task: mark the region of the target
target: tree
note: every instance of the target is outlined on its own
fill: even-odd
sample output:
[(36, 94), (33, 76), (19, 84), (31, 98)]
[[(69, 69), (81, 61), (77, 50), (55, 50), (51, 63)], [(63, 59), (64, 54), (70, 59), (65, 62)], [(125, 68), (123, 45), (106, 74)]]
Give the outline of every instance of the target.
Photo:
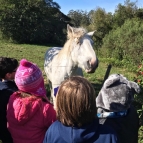
[(59, 43), (64, 42), (60, 39), (65, 39), (61, 36), (64, 36), (63, 29), (66, 28), (67, 21), (71, 20), (68, 17), (61, 13), (59, 9), (60, 7), (59, 5), (51, 0), (47, 0), (46, 2), (43, 0), (0, 0), (2, 4), (0, 8), (2, 12), (1, 21), (1, 30), (4, 36), (13, 40), (19, 43), (33, 43), (38, 44), (55, 43)]
[(94, 40), (95, 45), (96, 49), (100, 48), (102, 45), (102, 40), (106, 34), (110, 33), (109, 32), (112, 28), (113, 22), (112, 18), (112, 14), (110, 13), (106, 13), (105, 10), (99, 7), (95, 10), (92, 10), (89, 12), (90, 24), (88, 27), (88, 29), (89, 31), (96, 30), (96, 31), (93, 38)]
[(134, 2), (130, 2), (130, 0), (126, 0), (124, 3), (124, 5), (123, 5), (119, 3), (116, 9), (115, 8), (115, 12), (113, 16), (114, 26), (114, 28), (117, 28), (122, 26), (127, 19), (131, 19), (135, 17), (135, 12), (136, 14), (138, 7), (137, 9), (136, 2), (138, 1)]
[(138, 8), (140, 9), (137, 9), (135, 16), (141, 19), (143, 19), (143, 8)]
[(90, 24), (89, 19), (88, 13), (85, 11), (80, 10), (74, 11), (75, 10), (70, 10), (68, 14), (66, 15), (71, 18), (71, 23), (76, 27), (82, 26), (85, 27), (89, 25)]

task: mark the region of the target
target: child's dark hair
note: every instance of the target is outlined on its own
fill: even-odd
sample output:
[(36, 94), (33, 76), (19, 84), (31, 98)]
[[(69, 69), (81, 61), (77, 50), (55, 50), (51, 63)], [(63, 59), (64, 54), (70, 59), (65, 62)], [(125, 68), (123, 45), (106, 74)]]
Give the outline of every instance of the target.
[(15, 71), (14, 70), (18, 67), (18, 61), (16, 59), (12, 58), (4, 57), (0, 57), (0, 78), (5, 78), (5, 76), (7, 73), (11, 73)]

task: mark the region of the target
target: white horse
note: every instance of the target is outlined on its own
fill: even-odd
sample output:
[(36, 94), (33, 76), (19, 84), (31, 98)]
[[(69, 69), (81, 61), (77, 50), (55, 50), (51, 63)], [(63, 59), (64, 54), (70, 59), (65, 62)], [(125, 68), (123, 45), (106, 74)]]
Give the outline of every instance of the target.
[(67, 35), (68, 39), (65, 44), (64, 47), (53, 47), (47, 50), (45, 57), (44, 69), (47, 76), (48, 80), (51, 84), (52, 89), (51, 94), (53, 97), (54, 99), (54, 89), (56, 89), (61, 83), (65, 79), (74, 75), (82, 75), (83, 77), (82, 69), (87, 73), (93, 73), (98, 66), (98, 60), (94, 51), (93, 46), (92, 48), (93, 42), (91, 38), (91, 36), (95, 33), (93, 32), (86, 33), (85, 29), (81, 28), (74, 28), (69, 25), (67, 25)]

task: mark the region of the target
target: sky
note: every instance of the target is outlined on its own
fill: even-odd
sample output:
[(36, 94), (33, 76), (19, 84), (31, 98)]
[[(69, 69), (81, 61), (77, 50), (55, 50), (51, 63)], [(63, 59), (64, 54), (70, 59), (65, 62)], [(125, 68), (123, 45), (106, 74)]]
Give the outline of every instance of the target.
[[(66, 16), (70, 10), (81, 10), (89, 12), (90, 10), (94, 10), (99, 7), (105, 9), (106, 12), (110, 12), (114, 13), (115, 10), (118, 4), (121, 3), (123, 6), (125, 0), (53, 0), (53, 2), (57, 2), (60, 5), (61, 9), (60, 9), (62, 13), (64, 13)], [(138, 0), (136, 4), (139, 8), (143, 8), (143, 0)], [(137, 0), (130, 0), (130, 2), (134, 2)]]

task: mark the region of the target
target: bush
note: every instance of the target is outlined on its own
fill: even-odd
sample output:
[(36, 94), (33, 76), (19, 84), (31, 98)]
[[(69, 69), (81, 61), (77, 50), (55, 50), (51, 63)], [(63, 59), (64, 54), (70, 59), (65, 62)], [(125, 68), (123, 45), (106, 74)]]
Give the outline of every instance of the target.
[(143, 62), (140, 64), (139, 65), (136, 72), (136, 78), (135, 76), (134, 81), (138, 83), (140, 85), (141, 89), (141, 90), (140, 94), (139, 94), (135, 96), (135, 100), (137, 104), (136, 105), (138, 110), (137, 110), (139, 115), (140, 121), (139, 137), (139, 143), (142, 143), (143, 141)]
[[(126, 61), (131, 64), (136, 65), (143, 59), (143, 50), (142, 46), (143, 40), (142, 34), (143, 32), (143, 22), (141, 19), (133, 18), (135, 19), (130, 19), (126, 20), (124, 24), (120, 27), (119, 27), (115, 30), (110, 31), (110, 33), (104, 37), (103, 42), (103, 44), (101, 50), (102, 54), (104, 57), (105, 58), (113, 58), (122, 61), (122, 60)], [(105, 51), (107, 52), (104, 52)]]
[(139, 84), (141, 88), (141, 92), (140, 93), (136, 98), (136, 99), (139, 103), (143, 105), (143, 62), (140, 64), (139, 65), (136, 71), (136, 78), (135, 76), (134, 81), (138, 83)]

